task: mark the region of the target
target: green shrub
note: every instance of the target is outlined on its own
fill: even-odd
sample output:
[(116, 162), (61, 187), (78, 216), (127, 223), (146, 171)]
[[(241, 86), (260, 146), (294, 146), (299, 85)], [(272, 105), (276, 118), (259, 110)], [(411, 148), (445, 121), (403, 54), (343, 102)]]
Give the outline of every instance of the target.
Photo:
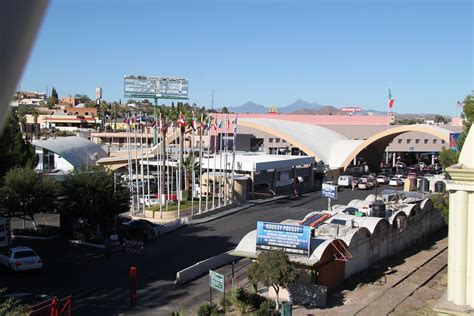
[(210, 303), (206, 303), (201, 305), (200, 305), (197, 312), (198, 316), (209, 316), (220, 315), (220, 312), (217, 304), (213, 303), (209, 304)]
[(61, 234), (60, 233), (60, 228), (57, 226), (41, 225), (37, 225), (37, 231), (33, 228), (27, 228), (23, 229), (21, 228), (17, 228), (13, 230), (13, 234), (16, 235), (30, 236), (47, 237)]
[(273, 315), (275, 312), (276, 305), (274, 301), (272, 300), (265, 299), (260, 305), (258, 309), (255, 311), (254, 315), (257, 316), (266, 316)]
[(172, 311), (170, 314), (170, 316), (185, 316), (185, 313), (183, 308), (181, 308), (177, 311)]
[(442, 214), (447, 225), (448, 224), (449, 214), (449, 198), (448, 193), (440, 193), (438, 194), (433, 194), (431, 197), (433, 204), (434, 208), (439, 210)]
[(240, 287), (235, 290), (233, 294), (231, 295), (230, 300), (232, 304), (240, 313), (244, 314), (249, 312), (255, 308), (252, 301), (252, 295), (245, 289), (246, 288)]

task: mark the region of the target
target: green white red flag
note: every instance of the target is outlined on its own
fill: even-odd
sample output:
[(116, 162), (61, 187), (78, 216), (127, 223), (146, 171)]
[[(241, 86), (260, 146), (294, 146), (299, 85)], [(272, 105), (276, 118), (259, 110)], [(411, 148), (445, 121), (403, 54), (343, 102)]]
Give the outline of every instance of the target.
[(388, 104), (390, 110), (393, 106), (394, 102), (394, 98), (392, 96), (391, 91), (389, 88)]

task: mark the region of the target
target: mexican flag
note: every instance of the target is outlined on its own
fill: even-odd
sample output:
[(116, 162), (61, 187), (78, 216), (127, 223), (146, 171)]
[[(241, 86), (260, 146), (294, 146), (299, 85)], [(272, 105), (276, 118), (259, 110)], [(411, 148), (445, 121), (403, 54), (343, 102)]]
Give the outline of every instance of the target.
[(388, 104), (389, 108), (391, 109), (393, 106), (394, 102), (394, 98), (392, 96), (391, 91), (389, 88)]
[(180, 111), (179, 119), (178, 122), (179, 126), (184, 127), (185, 125), (185, 120), (183, 115)]

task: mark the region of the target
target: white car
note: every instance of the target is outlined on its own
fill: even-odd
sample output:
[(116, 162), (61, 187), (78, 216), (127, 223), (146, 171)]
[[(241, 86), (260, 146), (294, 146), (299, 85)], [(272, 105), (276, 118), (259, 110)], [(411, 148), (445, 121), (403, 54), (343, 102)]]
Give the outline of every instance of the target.
[(15, 271), (21, 271), (26, 270), (39, 269), (43, 267), (42, 261), (35, 251), (28, 247), (16, 246), (18, 247), (11, 248), (6, 251), (6, 253), (0, 253), (0, 262), (7, 267)]
[(382, 184), (387, 184), (389, 181), (388, 177), (387, 177), (383, 175), (378, 175), (376, 179), (377, 183)]
[(389, 185), (392, 186), (399, 186), (403, 185), (403, 180), (402, 180), (399, 178), (394, 177), (390, 179)]

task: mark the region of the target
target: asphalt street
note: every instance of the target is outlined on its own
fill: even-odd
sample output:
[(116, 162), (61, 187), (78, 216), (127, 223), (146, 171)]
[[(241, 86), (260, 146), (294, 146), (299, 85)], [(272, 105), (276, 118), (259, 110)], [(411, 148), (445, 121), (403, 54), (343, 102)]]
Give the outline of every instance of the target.
[[(44, 267), (41, 271), (31, 271), (24, 273), (16, 273), (0, 267), (0, 288), (6, 287), (8, 292), (20, 292), (43, 293), (60, 297), (73, 295), (73, 312), (78, 315), (113, 315), (134, 311), (129, 306), (129, 290), (130, 286), (129, 269), (131, 265), (136, 265), (138, 273), (138, 302), (141, 312), (167, 306), (177, 310), (185, 304), (186, 298), (196, 293), (189, 293), (190, 287), (183, 285), (174, 285), (176, 272), (200, 261), (234, 248), (245, 234), (255, 229), (257, 221), (281, 222), (286, 219), (301, 219), (310, 211), (327, 209), (327, 199), (320, 197), (320, 192), (311, 192), (299, 197), (275, 201), (252, 207), (207, 223), (186, 226), (147, 243), (141, 254), (125, 253), (113, 253), (110, 259), (106, 259), (102, 250), (84, 246), (74, 245), (62, 240), (19, 240), (18, 244), (29, 246), (36, 250), (43, 259)], [(375, 190), (361, 191), (347, 189), (339, 192), (339, 200), (332, 204), (347, 204), (351, 199), (364, 198)]]

